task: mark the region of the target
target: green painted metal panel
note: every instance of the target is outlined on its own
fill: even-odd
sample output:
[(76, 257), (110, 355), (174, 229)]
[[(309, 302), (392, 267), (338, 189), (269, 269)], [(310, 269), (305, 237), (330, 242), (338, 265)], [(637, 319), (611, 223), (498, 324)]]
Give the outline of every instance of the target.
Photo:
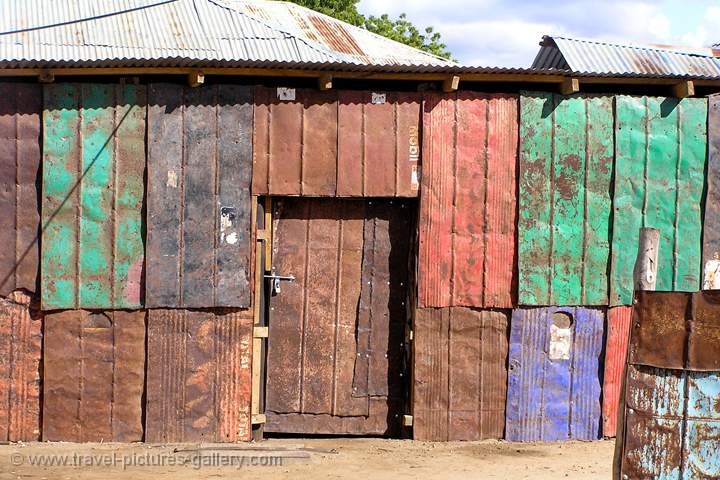
[(145, 87), (130, 85), (72, 84), (58, 84), (45, 86), (43, 121), (43, 187), (42, 210), (43, 224), (41, 276), (43, 309), (80, 308), (136, 308), (142, 306), (141, 287), (144, 254), (142, 210), (144, 191), (146, 98)]
[(608, 301), (608, 280), (611, 204), (610, 192), (613, 151), (613, 120), (612, 97), (583, 95), (563, 96), (546, 93), (525, 93), (521, 96), (519, 209), (519, 304), (524, 305), (606, 305)]
[(701, 218), (707, 138), (707, 100), (699, 98), (678, 100), (674, 98), (617, 96), (616, 101), (616, 155), (611, 280), (611, 305), (632, 305), (633, 273), (640, 227), (659, 228), (660, 236), (656, 291), (697, 291), (700, 285), (702, 223)]

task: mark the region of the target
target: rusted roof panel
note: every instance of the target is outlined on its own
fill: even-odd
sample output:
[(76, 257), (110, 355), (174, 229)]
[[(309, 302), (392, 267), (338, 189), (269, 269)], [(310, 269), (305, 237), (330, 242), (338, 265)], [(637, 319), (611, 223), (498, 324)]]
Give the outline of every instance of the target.
[(567, 97), (546, 93), (524, 92), (520, 99), (520, 154), (518, 239), (519, 305), (608, 305), (608, 270), (610, 251), (611, 198), (610, 193), (613, 157), (613, 97), (578, 95)]
[(660, 230), (656, 291), (697, 291), (700, 285), (702, 229), (701, 218), (707, 150), (707, 98), (688, 98), (680, 100), (675, 98), (615, 96), (615, 134), (616, 149), (613, 205), (614, 209), (610, 289), (610, 305), (628, 305), (632, 304), (633, 274), (640, 227), (652, 227)]
[(0, 245), (4, 245), (0, 252), (0, 295), (7, 295), (15, 289), (24, 289), (30, 292), (36, 291), (37, 287), (39, 264), (39, 247), (38, 242), (40, 222), (40, 211), (38, 203), (38, 190), (40, 170), (40, 120), (42, 92), (38, 85), (19, 83), (0, 83), (0, 210), (3, 214), (0, 218)]
[(424, 103), (422, 196), (420, 213), (418, 299), (420, 307), (468, 306), (508, 308), (512, 306), (515, 295), (513, 280), (516, 257), (516, 175), (518, 131), (517, 118), (517, 95), (492, 95), (461, 92), (447, 95), (438, 94), (426, 95)]
[(202, 310), (166, 309), (148, 310), (147, 393), (145, 423), (145, 441), (156, 443), (209, 442), (233, 442), (250, 440), (251, 436), (252, 339), (253, 331), (252, 311), (229, 309)]
[(417, 310), (415, 314), (413, 350), (413, 436), (414, 440), (437, 441), (495, 439), (502, 438), (504, 430), (507, 383), (508, 322), (509, 312), (452, 307), (435, 309), (427, 308)]
[(145, 312), (69, 310), (45, 315), (44, 323), (43, 376), (43, 417), (42, 439), (48, 441), (93, 442), (131, 442), (143, 440), (143, 414), (142, 403), (145, 375)]
[(716, 78), (720, 77), (720, 61), (713, 56), (711, 51), (699, 52), (692, 49), (683, 49), (679, 47), (664, 48), (659, 46), (642, 46), (558, 37), (544, 36), (540, 49), (531, 68), (547, 69), (551, 68), (564, 69), (583, 74), (612, 75), (630, 75), (660, 77)]
[(708, 117), (707, 130), (708, 140), (707, 191), (704, 205), (702, 259), (702, 289), (715, 290), (720, 289), (720, 95), (713, 95), (708, 98)]
[(617, 429), (617, 418), (625, 366), (627, 358), (628, 346), (632, 316), (632, 307), (622, 306), (609, 308), (607, 314), (606, 348), (604, 362), (602, 410), (603, 418), (603, 437), (615, 437)]
[(44, 96), (43, 150), (42, 241), (41, 290), (42, 309), (81, 308), (111, 309), (116, 308), (137, 308), (143, 304), (141, 288), (144, 255), (142, 210), (144, 193), (146, 92), (144, 86), (92, 84), (58, 84), (46, 86)]
[(42, 316), (34, 309), (30, 309), (31, 298), (23, 292), (13, 292), (9, 298), (0, 299), (0, 364), (0, 427), (0, 441), (7, 442), (38, 441), (40, 437), (40, 395), (41, 379), (40, 370), (42, 339)]
[(257, 87), (255, 95), (253, 194), (320, 196), (415, 197), (418, 193), (420, 95), (411, 93), (339, 91), (321, 92), (304, 89), (292, 89), (290, 94), (286, 90)]
[(251, 299), (250, 271), (251, 241), (251, 201), (250, 196), (252, 161), (252, 90), (248, 87), (228, 85), (214, 85), (197, 89), (169, 84), (152, 84), (149, 88), (148, 143), (147, 245), (146, 302), (147, 307), (174, 307), (197, 308), (222, 307), (249, 307)]
[(601, 389), (600, 385), (605, 313), (600, 309), (573, 307), (550, 307), (529, 309), (514, 309), (512, 315), (509, 351), (508, 395), (506, 421), (506, 439), (512, 441), (538, 441), (595, 440), (601, 437)]

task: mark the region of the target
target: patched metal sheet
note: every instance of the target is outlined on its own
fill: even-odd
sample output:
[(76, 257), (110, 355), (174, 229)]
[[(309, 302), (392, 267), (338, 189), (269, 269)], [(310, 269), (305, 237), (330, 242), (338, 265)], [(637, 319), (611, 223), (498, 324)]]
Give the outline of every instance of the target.
[(22, 83), (0, 83), (0, 209), (3, 213), (0, 217), (0, 257), (0, 295), (6, 296), (16, 289), (23, 289), (34, 293), (37, 288), (39, 257), (39, 248), (38, 241), (40, 222), (40, 211), (38, 203), (38, 190), (40, 170), (40, 138), (41, 88), (37, 85)]
[(516, 256), (516, 205), (517, 121), (517, 95), (488, 95), (465, 92), (447, 95), (426, 95), (424, 105), (422, 198), (420, 216), (418, 283), (419, 307), (464, 306), (510, 308), (515, 297), (513, 278)]
[(251, 300), (250, 270), (251, 248), (251, 194), (253, 89), (243, 86), (217, 85), (200, 88), (192, 88), (169, 84), (152, 84), (149, 88), (146, 306), (151, 307), (176, 307), (193, 308), (216, 307), (249, 307)]
[(199, 310), (185, 310), (153, 309), (148, 312), (148, 340), (147, 393), (145, 421), (145, 441), (156, 443), (207, 442), (232, 442), (251, 440), (252, 341), (253, 331), (252, 311), (231, 309)]
[(146, 93), (145, 86), (97, 84), (57, 84), (45, 86), (44, 95), (43, 134), (43, 163), (41, 293), (43, 310), (83, 308), (107, 309), (140, 307), (143, 302), (141, 288), (144, 256), (142, 207), (144, 192)]
[(142, 404), (145, 376), (145, 312), (70, 310), (46, 315), (44, 321), (42, 438), (46, 441), (97, 442), (103, 441), (130, 442), (143, 440), (143, 411)]
[(396, 434), (400, 429), (404, 388), (403, 366), (409, 246), (412, 223), (411, 203), (399, 200), (287, 199), (277, 200), (274, 209), (273, 244), (273, 272), (279, 275), (296, 277), (293, 282), (283, 282), (279, 293), (271, 298), (268, 346), (265, 431), (290, 433), (359, 434)]
[(610, 300), (612, 305), (628, 305), (632, 303), (633, 277), (640, 228), (645, 227), (660, 229), (660, 239), (656, 287), (656, 291), (697, 291), (700, 287), (701, 253), (701, 208), (705, 181), (704, 175), (707, 153), (707, 98), (688, 98), (680, 100), (674, 98), (617, 96), (615, 131), (616, 145), (614, 206)]
[(512, 441), (594, 440), (601, 437), (601, 392), (600, 383), (602, 364), (604, 310), (576, 307), (547, 307), (549, 308), (513, 309), (509, 347), (509, 362), (507, 412), (506, 417), (506, 439)]
[(702, 262), (702, 289), (720, 290), (720, 95), (713, 95), (708, 98), (708, 140), (707, 192), (704, 206), (703, 229)]
[(613, 158), (613, 97), (578, 95), (568, 97), (549, 93), (523, 93), (520, 98), (519, 218), (518, 225), (519, 301), (520, 305), (608, 305), (608, 281), (607, 274), (610, 254), (611, 182)]
[(0, 299), (0, 364), (0, 442), (36, 441), (40, 439), (40, 386), (41, 382), (40, 369), (42, 337), (42, 316), (34, 309), (30, 308), (31, 298), (24, 293), (14, 292), (7, 298)]
[(603, 389), (602, 394), (603, 437), (616, 437), (618, 411), (627, 355), (632, 317), (632, 307), (620, 306), (608, 309), (607, 316), (606, 345), (604, 361)]
[(331, 90), (325, 93), (313, 90), (257, 87), (255, 92), (253, 186), (253, 194), (320, 196), (413, 197), (418, 195), (420, 150), (420, 94), (412, 93)]
[(503, 437), (505, 422), (509, 312), (452, 307), (436, 309), (418, 309), (415, 315), (414, 338), (413, 409), (413, 438), (417, 440), (436, 441), (498, 439)]

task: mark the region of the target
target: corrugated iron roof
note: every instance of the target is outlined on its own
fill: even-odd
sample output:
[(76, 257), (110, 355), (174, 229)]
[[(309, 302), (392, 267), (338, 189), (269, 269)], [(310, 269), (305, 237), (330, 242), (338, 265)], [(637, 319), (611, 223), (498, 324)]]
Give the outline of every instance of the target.
[(114, 0), (110, 2), (98, 2), (94, 0), (7, 0), (0, 3), (0, 67), (75, 65), (148, 65), (186, 66), (221, 62), (245, 65), (256, 63), (317, 64), (344, 64), (362, 66), (454, 66), (454, 63), (291, 3), (262, 0)]
[(646, 47), (558, 37), (544, 36), (538, 53), (531, 68), (546, 69), (566, 69), (579, 74), (609, 76), (607, 75), (626, 76), (713, 79), (720, 79), (720, 60), (713, 57), (712, 49), (702, 50), (677, 47)]

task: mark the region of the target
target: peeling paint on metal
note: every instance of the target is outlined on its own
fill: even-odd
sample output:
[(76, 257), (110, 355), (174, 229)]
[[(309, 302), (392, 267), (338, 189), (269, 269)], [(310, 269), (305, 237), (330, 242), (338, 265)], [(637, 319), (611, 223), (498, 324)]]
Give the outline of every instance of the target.
[(216, 85), (199, 88), (192, 88), (171, 84), (151, 84), (149, 89), (148, 142), (147, 258), (146, 305), (152, 307), (208, 308), (213, 307), (249, 307), (251, 302), (250, 266), (252, 242), (251, 237), (252, 102), (253, 94), (251, 87), (228, 85)]
[(45, 86), (43, 124), (43, 160), (41, 301), (43, 309), (78, 308), (136, 308), (142, 305), (141, 287), (144, 255), (142, 209), (144, 190), (146, 97), (144, 86), (85, 84), (58, 84)]
[[(550, 307), (542, 308), (513, 310), (509, 345), (508, 390), (506, 422), (506, 439), (512, 441), (537, 441), (594, 440), (600, 438), (601, 428), (601, 394), (600, 383), (602, 363), (604, 310), (574, 307)], [(550, 332), (554, 324), (558, 329), (572, 329), (572, 341), (569, 358), (557, 355), (555, 359), (551, 358), (552, 342)]]
[(6, 296), (16, 289), (23, 289), (30, 292), (37, 291), (39, 259), (39, 248), (38, 241), (40, 222), (40, 211), (38, 203), (38, 190), (41, 158), (40, 149), (40, 137), (41, 89), (38, 85), (18, 83), (0, 83), (0, 210), (3, 214), (0, 218), (0, 243), (3, 247), (0, 251), (0, 295)]
[(420, 307), (466, 306), (508, 308), (512, 306), (515, 295), (513, 281), (516, 257), (516, 222), (517, 105), (517, 95), (490, 95), (461, 92), (447, 95), (426, 95), (424, 103), (422, 196), (420, 213), (418, 299)]
[(415, 316), (413, 347), (413, 436), (414, 440), (435, 441), (498, 439), (503, 437), (505, 418), (509, 312), (452, 307), (436, 309), (417, 309)]
[(703, 290), (720, 290), (720, 95), (713, 95), (708, 98), (708, 115), (707, 134), (708, 154), (707, 177), (707, 190), (704, 205), (703, 228), (702, 262), (703, 274)]
[(250, 440), (251, 434), (252, 337), (253, 333), (252, 310), (218, 309), (210, 310), (154, 309), (148, 312), (148, 354), (145, 441), (156, 443), (207, 442), (233, 442)]
[(621, 306), (608, 308), (607, 320), (605, 360), (604, 364), (602, 410), (603, 414), (603, 437), (616, 437), (618, 411), (628, 349), (628, 345), (632, 316), (632, 307)]
[(617, 96), (615, 132), (616, 138), (615, 183), (611, 278), (611, 305), (628, 305), (632, 303), (633, 273), (640, 228), (645, 227), (660, 229), (660, 240), (656, 291), (697, 291), (700, 287), (701, 263), (701, 207), (703, 198), (707, 132), (707, 98), (688, 98), (680, 100), (674, 98)]
[(45, 315), (44, 322), (42, 439), (47, 441), (92, 442), (134, 442), (143, 440), (143, 412), (142, 403), (145, 375), (145, 312), (69, 310)]
[(549, 93), (525, 93), (520, 96), (520, 153), (518, 237), (519, 303), (525, 305), (608, 305), (608, 280), (607, 275), (610, 253), (611, 183), (613, 156), (613, 109), (611, 96), (578, 95), (566, 97)]

